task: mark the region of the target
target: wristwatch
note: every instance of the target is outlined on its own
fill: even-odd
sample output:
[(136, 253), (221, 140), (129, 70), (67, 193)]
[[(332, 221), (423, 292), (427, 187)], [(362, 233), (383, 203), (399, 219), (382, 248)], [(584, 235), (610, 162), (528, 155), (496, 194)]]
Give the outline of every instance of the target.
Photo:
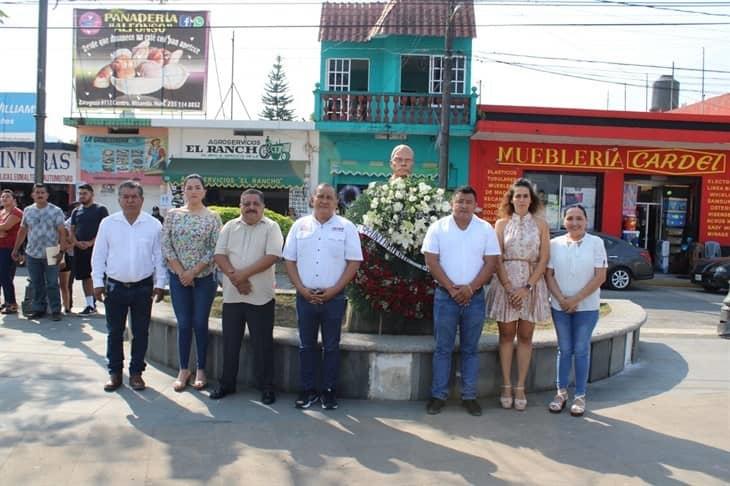
[(533, 287), (532, 284), (528, 283), (524, 286), (528, 291), (532, 290)]

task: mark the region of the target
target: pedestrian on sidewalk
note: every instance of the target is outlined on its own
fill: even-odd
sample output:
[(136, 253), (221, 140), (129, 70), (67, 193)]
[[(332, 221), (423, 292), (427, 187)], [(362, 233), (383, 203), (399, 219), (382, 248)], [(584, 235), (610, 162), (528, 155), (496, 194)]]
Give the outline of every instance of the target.
[(479, 364), (479, 343), (486, 314), (485, 294), (483, 287), (492, 278), (500, 250), (495, 231), (489, 223), (475, 216), (476, 202), (476, 192), (471, 186), (463, 186), (456, 189), (452, 198), (452, 214), (437, 221), (428, 228), (422, 247), (427, 267), (438, 285), (435, 291), (433, 312), (435, 348), (433, 353), (431, 397), (427, 404), (427, 414), (439, 414), (448, 399), (452, 357), (458, 328), (460, 338), (461, 383), (462, 404), (471, 415), (481, 415), (481, 408), (476, 399)]
[(91, 315), (96, 313), (96, 304), (94, 298), (94, 288), (91, 276), (91, 258), (95, 241), (101, 221), (110, 214), (104, 205), (98, 204), (94, 201), (94, 188), (88, 184), (83, 184), (78, 187), (79, 205), (71, 214), (70, 232), (74, 247), (73, 265), (72, 266), (73, 278), (82, 282), (83, 290), (85, 297), (85, 306), (79, 315)]
[[(363, 258), (359, 235), (354, 224), (345, 218), (335, 214), (338, 204), (337, 194), (330, 184), (319, 184), (312, 198), (313, 214), (298, 219), (290, 229), (284, 249), (284, 258), (289, 279), (297, 290), (296, 305), (300, 342), (299, 352), (300, 362), (300, 393), (295, 403), (296, 408), (308, 408), (320, 399), (323, 409), (336, 409), (338, 405), (336, 395), (339, 370), (341, 327), (346, 305), (344, 290), (348, 283), (354, 278)], [(322, 393), (317, 392), (315, 372), (322, 369)], [(318, 350), (317, 337), (321, 328), (323, 352)]]
[[(547, 321), (550, 317), (549, 294), (544, 278), (544, 274), (549, 257), (550, 240), (549, 229), (545, 220), (538, 216), (543, 205), (530, 180), (520, 178), (514, 182), (505, 194), (499, 209), (500, 217), (495, 224), (495, 231), (500, 244), (501, 254), (497, 261), (497, 278), (488, 290), (487, 301), (489, 317), (497, 321), (499, 329), (499, 352), (503, 382), (499, 400), (502, 407), (508, 409), (514, 405), (515, 410), (524, 411), (527, 405), (525, 383), (531, 360), (533, 335), (536, 322)], [(512, 387), (512, 367), (515, 337), (517, 337), (517, 383)]]
[(131, 355), (129, 367), (129, 385), (135, 390), (142, 390), (146, 387), (142, 374), (146, 367), (145, 358), (147, 348), (153, 296), (156, 302), (162, 301), (166, 279), (166, 269), (163, 262), (161, 246), (161, 224), (149, 214), (141, 211), (144, 200), (142, 187), (138, 182), (129, 180), (121, 183), (118, 189), (118, 199), (121, 210), (104, 219), (99, 226), (93, 248), (91, 264), (95, 299), (104, 302), (107, 327), (107, 357), (110, 376), (104, 387), (105, 391), (111, 392), (121, 387), (124, 356), (123, 349), (123, 334), (129, 313), (132, 332)]
[(192, 338), (194, 331), (197, 352), (196, 375), (192, 387), (199, 390), (205, 388), (207, 381), (205, 370), (208, 338), (208, 323), (210, 311), (218, 286), (214, 272), (215, 268), (214, 253), (219, 233), (222, 225), (220, 216), (207, 208), (203, 203), (206, 193), (205, 183), (199, 174), (190, 174), (183, 180), (184, 206), (168, 212), (163, 225), (162, 242), (163, 254), (167, 263), (171, 300), (177, 320), (179, 371), (177, 378), (172, 385), (175, 392), (182, 392), (186, 387), (190, 379), (189, 360)]
[(79, 206), (80, 202), (73, 202), (64, 223), (64, 236), (67, 248), (61, 261), (59, 269), (59, 286), (64, 313), (69, 314), (72, 312), (73, 298), (73, 276), (72, 271), (73, 265), (74, 249), (73, 240), (71, 236), (71, 219), (70, 214), (75, 208)]
[(570, 410), (572, 416), (582, 416), (586, 408), (586, 393), (589, 370), (591, 336), (599, 318), (600, 298), (600, 287), (606, 279), (607, 261), (605, 246), (601, 238), (587, 233), (587, 213), (582, 205), (574, 205), (566, 210), (563, 223), (568, 233), (552, 239), (550, 245), (550, 259), (545, 277), (551, 293), (552, 315), (558, 341), (557, 366), (557, 394), (549, 406), (549, 410), (554, 413), (560, 413), (566, 406), (571, 365), (574, 360), (575, 372), (575, 395)]
[(18, 308), (14, 286), (14, 281), (16, 264), (11, 255), (17, 238), (23, 213), (17, 206), (14, 194), (11, 190), (5, 188), (0, 195), (0, 205), (3, 207), (0, 210), (0, 284), (4, 297), (1, 314), (17, 314)]
[(277, 223), (264, 216), (265, 201), (263, 193), (255, 189), (248, 189), (242, 192), (240, 202), (241, 216), (226, 223), (221, 230), (215, 250), (215, 262), (224, 274), (223, 282), (222, 330), (224, 343), (223, 370), (218, 386), (209, 394), (212, 399), (219, 399), (236, 391), (240, 352), (245, 329), (248, 324), (253, 352), (254, 371), (257, 388), (262, 392), (261, 402), (268, 405), (275, 402), (276, 398), (273, 381), (274, 373), (274, 354), (273, 332), (275, 307), (274, 294), (275, 272), (274, 265), (282, 256), (283, 236)]
[(61, 321), (61, 302), (59, 286), (59, 265), (66, 247), (63, 210), (48, 201), (49, 194), (46, 184), (36, 183), (33, 187), (32, 197), (35, 203), (25, 208), (21, 224), (12, 253), (13, 260), (17, 261), (19, 257), (19, 249), (27, 237), (26, 253), (26, 263), (30, 279), (30, 285), (33, 296), (32, 310), (27, 318), (36, 319), (44, 316), (49, 305), (52, 313), (52, 320)]

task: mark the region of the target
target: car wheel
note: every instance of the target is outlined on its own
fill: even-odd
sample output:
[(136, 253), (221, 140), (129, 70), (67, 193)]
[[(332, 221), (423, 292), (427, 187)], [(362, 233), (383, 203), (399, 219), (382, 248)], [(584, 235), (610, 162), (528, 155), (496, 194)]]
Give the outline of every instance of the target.
[(630, 286), (632, 281), (632, 277), (630, 271), (625, 268), (617, 267), (610, 271), (607, 278), (607, 283), (609, 288), (615, 290), (622, 290), (626, 289)]

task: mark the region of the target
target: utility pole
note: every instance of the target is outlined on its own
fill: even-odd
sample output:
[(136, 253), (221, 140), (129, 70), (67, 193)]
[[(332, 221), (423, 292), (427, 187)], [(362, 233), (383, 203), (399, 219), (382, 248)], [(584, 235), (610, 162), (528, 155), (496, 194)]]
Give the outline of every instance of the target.
[(452, 58), (453, 30), (453, 24), (455, 12), (454, 0), (448, 0), (446, 16), (444, 57), (442, 63), (442, 76), (441, 87), (442, 91), (441, 114), (441, 123), (439, 137), (439, 187), (446, 189), (448, 185), (449, 159), (450, 108), (451, 102)]
[(47, 0), (39, 0), (38, 27), (37, 66), (36, 107), (35, 120), (36, 124), (35, 133), (35, 160), (34, 179), (36, 183), (43, 183), (44, 178), (45, 152), (44, 154), (45, 123), (46, 115), (45, 111), (46, 97), (45, 85), (46, 77), (47, 23)]

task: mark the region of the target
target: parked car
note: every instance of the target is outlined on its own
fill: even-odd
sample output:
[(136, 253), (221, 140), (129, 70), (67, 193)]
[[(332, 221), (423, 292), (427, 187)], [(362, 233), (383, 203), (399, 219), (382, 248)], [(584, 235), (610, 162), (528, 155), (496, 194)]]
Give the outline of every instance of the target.
[(692, 270), (691, 279), (694, 284), (701, 285), (707, 292), (727, 291), (729, 287), (730, 273), (730, 257), (722, 257), (718, 258), (701, 259), (696, 262)]
[[(604, 242), (608, 259), (607, 277), (604, 287), (614, 290), (624, 290), (630, 287), (634, 280), (647, 280), (655, 277), (650, 253), (642, 248), (638, 248), (619, 238), (601, 233), (595, 232), (589, 232), (600, 237)], [(552, 237), (564, 234), (565, 230), (550, 233)]]

